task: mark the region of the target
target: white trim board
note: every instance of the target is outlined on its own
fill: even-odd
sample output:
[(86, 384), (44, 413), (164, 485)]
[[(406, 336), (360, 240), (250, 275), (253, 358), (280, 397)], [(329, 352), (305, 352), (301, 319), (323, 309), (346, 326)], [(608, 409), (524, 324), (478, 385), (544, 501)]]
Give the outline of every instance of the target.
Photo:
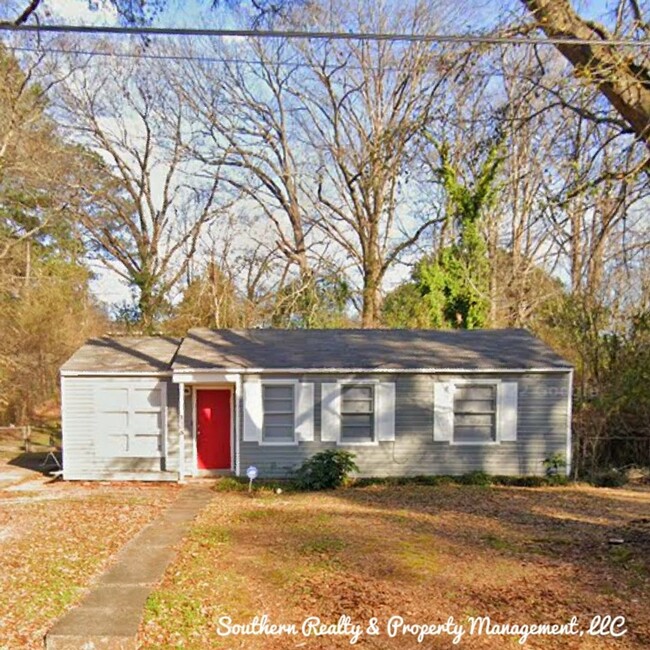
[[(558, 367), (556, 368), (487, 368), (483, 369), (443, 368), (400, 368), (396, 369), (390, 368), (276, 368), (272, 369), (266, 368), (230, 368), (221, 370), (225, 374), (251, 374), (255, 375), (270, 374), (357, 374), (487, 374), (505, 374), (510, 373), (515, 374), (538, 373), (568, 373), (573, 371), (572, 367)], [(174, 370), (174, 382), (186, 381), (185, 375), (202, 375), (216, 372), (211, 368), (198, 368), (190, 370)]]
[(59, 374), (63, 377), (116, 377), (172, 377), (172, 371), (147, 371), (93, 370), (78, 371), (70, 370), (61, 370)]
[(504, 374), (509, 373), (516, 374), (539, 373), (572, 373), (574, 368), (568, 367), (546, 368), (487, 368), (483, 369), (461, 368), (424, 368), (400, 369), (385, 368), (279, 368), (275, 369), (263, 368), (229, 368), (220, 372), (212, 368), (198, 368), (190, 370), (158, 371), (127, 371), (111, 370), (83, 371), (63, 370), (59, 373), (63, 377), (172, 377), (174, 383), (193, 383), (214, 382), (216, 377), (223, 378), (227, 377), (226, 382), (236, 383), (236, 376), (242, 374), (250, 375), (271, 374), (423, 374)]

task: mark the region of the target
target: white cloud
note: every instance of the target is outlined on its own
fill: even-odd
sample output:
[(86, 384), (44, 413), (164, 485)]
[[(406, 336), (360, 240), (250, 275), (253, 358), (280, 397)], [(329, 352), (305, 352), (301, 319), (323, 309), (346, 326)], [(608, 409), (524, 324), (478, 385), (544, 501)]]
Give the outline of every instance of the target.
[(105, 0), (47, 0), (44, 6), (45, 13), (49, 21), (62, 23), (90, 25), (95, 24), (109, 25), (117, 22), (117, 13), (114, 6)]

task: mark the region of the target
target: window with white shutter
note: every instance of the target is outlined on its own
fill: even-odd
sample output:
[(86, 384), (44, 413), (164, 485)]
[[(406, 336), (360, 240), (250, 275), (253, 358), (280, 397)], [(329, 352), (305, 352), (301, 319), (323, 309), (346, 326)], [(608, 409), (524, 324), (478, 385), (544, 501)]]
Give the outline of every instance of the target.
[(518, 413), (517, 392), (517, 382), (480, 380), (476, 381), (434, 382), (434, 440), (463, 445), (495, 444), (517, 440), (517, 417)]

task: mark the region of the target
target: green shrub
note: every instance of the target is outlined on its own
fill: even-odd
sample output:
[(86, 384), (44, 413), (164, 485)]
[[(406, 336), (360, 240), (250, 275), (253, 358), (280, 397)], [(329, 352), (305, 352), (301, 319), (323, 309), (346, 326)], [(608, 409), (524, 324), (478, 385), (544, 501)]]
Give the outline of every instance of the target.
[(569, 484), (570, 480), (568, 476), (561, 474), (557, 474), (559, 475), (554, 475), (547, 477), (546, 481), (547, 481), (546, 485), (553, 486), (565, 486)]
[[(294, 481), (283, 479), (259, 479), (254, 481), (253, 488), (255, 492), (268, 493), (282, 493), (295, 492), (298, 488)], [(224, 477), (217, 480), (212, 489), (218, 492), (237, 492), (248, 491), (249, 487), (249, 480), (244, 477)]]
[(427, 476), (419, 476), (413, 477), (412, 482), (419, 485), (436, 486), (448, 485), (456, 483), (457, 481), (456, 477), (451, 476), (447, 475), (431, 475)]
[(600, 487), (614, 488), (621, 487), (627, 483), (628, 481), (626, 474), (615, 469), (611, 469), (599, 473), (594, 476), (592, 480), (593, 486)]
[(486, 473), (482, 471), (474, 471), (462, 475), (456, 478), (457, 482), (462, 485), (487, 486), (491, 485), (492, 481), (491, 477)]
[(521, 476), (499, 475), (491, 475), (480, 471), (476, 471), (459, 476), (443, 475), (421, 475), (410, 477), (385, 477), (381, 478), (375, 477), (357, 478), (350, 484), (354, 487), (365, 487), (377, 485), (386, 486), (413, 485), (433, 486), (454, 485), (466, 485), (485, 486), (494, 485), (518, 487), (530, 487), (561, 486), (569, 484), (569, 479), (563, 475), (538, 476), (534, 475)]
[(518, 476), (497, 475), (492, 477), (492, 484), (497, 485), (517, 487), (543, 487), (551, 484), (549, 477), (539, 476), (534, 475)]
[(248, 489), (248, 481), (244, 479), (233, 477), (224, 477), (217, 480), (213, 486), (213, 490), (219, 492), (224, 492), (243, 491)]
[(561, 474), (561, 470), (567, 467), (566, 459), (562, 453), (556, 453), (549, 456), (542, 461), (547, 476), (555, 476)]
[(326, 450), (316, 454), (304, 462), (299, 469), (296, 476), (296, 483), (300, 489), (309, 490), (320, 490), (333, 489), (341, 486), (352, 471), (359, 471), (354, 459), (355, 455), (349, 452), (341, 450)]

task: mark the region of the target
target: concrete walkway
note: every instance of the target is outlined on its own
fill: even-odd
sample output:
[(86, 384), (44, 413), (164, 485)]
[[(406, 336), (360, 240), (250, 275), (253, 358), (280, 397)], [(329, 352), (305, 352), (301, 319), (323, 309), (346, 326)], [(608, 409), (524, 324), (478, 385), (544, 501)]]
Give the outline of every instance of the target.
[(162, 577), (169, 563), (175, 555), (174, 546), (182, 539), (192, 520), (214, 496), (214, 492), (207, 486), (186, 486), (178, 498), (161, 517), (147, 526), (117, 554), (115, 563), (101, 576), (85, 599), (61, 618), (46, 635), (45, 646), (48, 650), (128, 650), (136, 649), (136, 636), (142, 616), (145, 602), (149, 594)]

